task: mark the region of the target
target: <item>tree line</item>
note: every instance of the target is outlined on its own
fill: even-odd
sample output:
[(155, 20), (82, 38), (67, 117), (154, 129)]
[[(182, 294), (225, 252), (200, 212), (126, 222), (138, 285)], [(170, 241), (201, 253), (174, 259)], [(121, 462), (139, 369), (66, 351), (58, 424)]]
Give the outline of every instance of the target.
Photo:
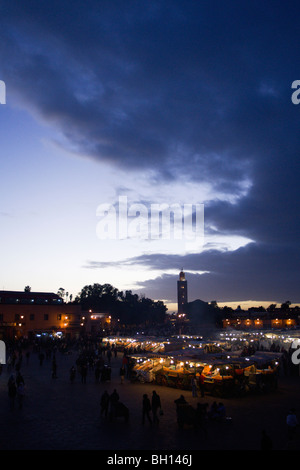
[(164, 323), (166, 316), (167, 308), (162, 301), (155, 301), (144, 296), (133, 294), (131, 290), (121, 291), (109, 284), (97, 284), (84, 286), (79, 294), (74, 299), (73, 303), (80, 304), (83, 310), (91, 310), (94, 312), (109, 313), (113, 319), (118, 320), (121, 324), (132, 325), (142, 325), (149, 326)]

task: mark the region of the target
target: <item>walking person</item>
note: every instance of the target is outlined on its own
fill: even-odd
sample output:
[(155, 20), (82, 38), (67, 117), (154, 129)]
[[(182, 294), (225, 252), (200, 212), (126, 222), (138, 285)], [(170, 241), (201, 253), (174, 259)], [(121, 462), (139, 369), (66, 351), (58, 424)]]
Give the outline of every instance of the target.
[(86, 384), (87, 372), (88, 369), (87, 364), (88, 363), (84, 362), (83, 363), (81, 366), (81, 383)]
[(159, 422), (158, 416), (157, 416), (159, 408), (161, 411), (161, 403), (160, 396), (155, 392), (157, 391), (153, 391), (151, 405), (153, 418), (153, 422), (154, 424), (158, 424)]
[(151, 425), (152, 425), (152, 420), (150, 416), (151, 406), (150, 399), (149, 399), (147, 394), (144, 394), (143, 396), (142, 409), (142, 424), (146, 423), (145, 422), (145, 417), (146, 417)]

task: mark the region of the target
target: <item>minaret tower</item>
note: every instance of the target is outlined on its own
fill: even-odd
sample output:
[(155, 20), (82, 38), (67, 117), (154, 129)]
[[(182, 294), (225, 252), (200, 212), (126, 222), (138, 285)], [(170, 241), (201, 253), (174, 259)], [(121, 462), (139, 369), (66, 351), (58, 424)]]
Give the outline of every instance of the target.
[(187, 282), (185, 278), (185, 274), (183, 271), (183, 267), (181, 271), (179, 274), (179, 279), (177, 282), (177, 287), (178, 307), (178, 314), (186, 313), (185, 309), (187, 302)]

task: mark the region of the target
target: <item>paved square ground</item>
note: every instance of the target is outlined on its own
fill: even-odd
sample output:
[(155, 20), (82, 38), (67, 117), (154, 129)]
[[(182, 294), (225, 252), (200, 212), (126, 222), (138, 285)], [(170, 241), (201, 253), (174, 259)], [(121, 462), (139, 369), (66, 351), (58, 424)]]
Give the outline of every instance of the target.
[[(74, 383), (69, 382), (69, 371), (77, 358), (77, 351), (67, 355), (56, 353), (57, 361), (57, 378), (53, 379), (51, 375), (51, 359), (46, 359), (41, 367), (36, 353), (31, 353), (28, 364), (24, 358), (21, 371), (25, 381), (26, 393), (22, 410), (18, 409), (17, 401), (12, 412), (9, 407), (7, 384), (10, 373), (5, 365), (0, 378), (0, 394), (1, 398), (0, 419), (0, 450), (102, 450), (176, 450), (180, 451), (193, 450), (259, 450), (263, 428), (272, 440), (274, 450), (300, 449), (299, 440), (300, 431), (293, 442), (288, 442), (285, 420), (289, 408), (293, 406), (300, 417), (300, 377), (280, 377), (278, 391), (260, 396), (249, 396), (237, 399), (221, 399), (226, 406), (227, 414), (233, 419), (224, 423), (208, 422), (206, 437), (201, 430), (196, 431), (191, 427), (178, 428), (174, 401), (182, 393), (190, 404), (196, 406), (197, 402), (212, 404), (213, 400), (221, 401), (211, 396), (192, 397), (192, 392), (148, 384), (132, 383), (125, 379), (124, 385), (120, 383), (119, 371), (122, 355), (111, 360), (112, 374), (110, 382), (95, 383), (94, 371), (89, 369), (86, 384), (81, 383), (78, 373)], [(120, 400), (129, 408), (130, 418), (128, 424), (121, 417), (111, 422), (100, 417), (100, 398), (105, 388), (110, 394), (115, 388), (120, 396)], [(151, 396), (154, 389), (160, 395), (164, 413), (158, 426), (150, 426), (147, 422), (142, 425), (142, 399), (144, 392)]]

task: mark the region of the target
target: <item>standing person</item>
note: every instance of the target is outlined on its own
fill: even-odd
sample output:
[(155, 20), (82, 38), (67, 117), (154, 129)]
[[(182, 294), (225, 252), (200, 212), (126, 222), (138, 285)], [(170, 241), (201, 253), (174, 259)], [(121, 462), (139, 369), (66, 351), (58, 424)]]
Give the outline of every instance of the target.
[(286, 420), (287, 427), (288, 433), (288, 437), (289, 439), (293, 439), (295, 435), (296, 431), (296, 429), (298, 426), (299, 425), (298, 420), (296, 416), (295, 409), (293, 408), (291, 408), (288, 413)]
[(17, 387), (17, 397), (19, 405), (19, 409), (22, 409), (23, 407), (23, 402), (25, 393), (25, 389), (24, 382), (20, 382)]
[(75, 379), (76, 375), (76, 370), (74, 366), (75, 365), (73, 365), (70, 370), (70, 382), (73, 383)]
[(120, 372), (121, 384), (125, 383), (124, 382), (125, 372), (125, 368), (123, 366), (120, 368)]
[(143, 396), (142, 409), (142, 424), (146, 423), (145, 422), (145, 418), (146, 416), (148, 420), (151, 425), (152, 425), (152, 420), (150, 416), (151, 406), (150, 399), (149, 399), (147, 394), (144, 394)]
[(193, 397), (197, 397), (198, 396), (197, 391), (197, 385), (196, 378), (194, 377), (192, 377), (191, 382), (192, 391), (192, 395)]
[(157, 417), (158, 409), (161, 409), (161, 405), (160, 396), (155, 392), (157, 391), (153, 391), (152, 398), (152, 404), (151, 402), (152, 408), (153, 422), (154, 424), (158, 424), (159, 422), (158, 415)]
[(55, 356), (54, 355), (52, 362), (52, 378), (57, 378), (57, 365)]
[(20, 372), (18, 372), (16, 378), (16, 384), (17, 388), (22, 382), (24, 386), (25, 384), (24, 379)]
[(209, 414), (210, 419), (214, 420), (217, 419), (218, 415), (218, 406), (216, 401), (214, 401), (211, 405), (210, 409)]
[(26, 354), (26, 362), (28, 366), (30, 355), (30, 351), (27, 351)]
[(43, 352), (40, 352), (39, 355), (39, 362), (40, 366), (42, 366), (44, 361), (44, 358), (45, 356)]
[(127, 378), (128, 378), (128, 359), (126, 353), (125, 351), (122, 359), (122, 367), (126, 368), (125, 369)]
[(181, 405), (183, 405), (187, 404), (187, 402), (182, 394), (181, 396), (180, 394), (180, 397), (174, 401), (176, 405), (176, 408)]
[(272, 450), (273, 446), (272, 441), (268, 435), (267, 434), (265, 430), (262, 430), (261, 444), (260, 447), (261, 450)]
[(117, 392), (115, 388), (113, 392), (110, 396), (110, 408), (111, 416), (114, 416), (116, 413), (117, 405), (119, 401), (119, 394)]
[(105, 390), (101, 397), (100, 403), (101, 411), (101, 415), (102, 417), (104, 413), (105, 418), (107, 418), (109, 404), (110, 398), (108, 392)]
[(111, 362), (112, 353), (110, 349), (108, 349), (107, 354), (108, 364), (112, 363)]
[(98, 383), (99, 383), (100, 377), (100, 365), (99, 361), (96, 362), (95, 371), (95, 382)]
[(8, 392), (10, 404), (10, 410), (12, 410), (14, 409), (15, 401), (17, 390), (15, 380), (13, 375), (11, 375), (8, 382)]
[(199, 386), (202, 399), (203, 398), (205, 394), (205, 389), (204, 380), (205, 378), (203, 374), (201, 372), (199, 379)]

